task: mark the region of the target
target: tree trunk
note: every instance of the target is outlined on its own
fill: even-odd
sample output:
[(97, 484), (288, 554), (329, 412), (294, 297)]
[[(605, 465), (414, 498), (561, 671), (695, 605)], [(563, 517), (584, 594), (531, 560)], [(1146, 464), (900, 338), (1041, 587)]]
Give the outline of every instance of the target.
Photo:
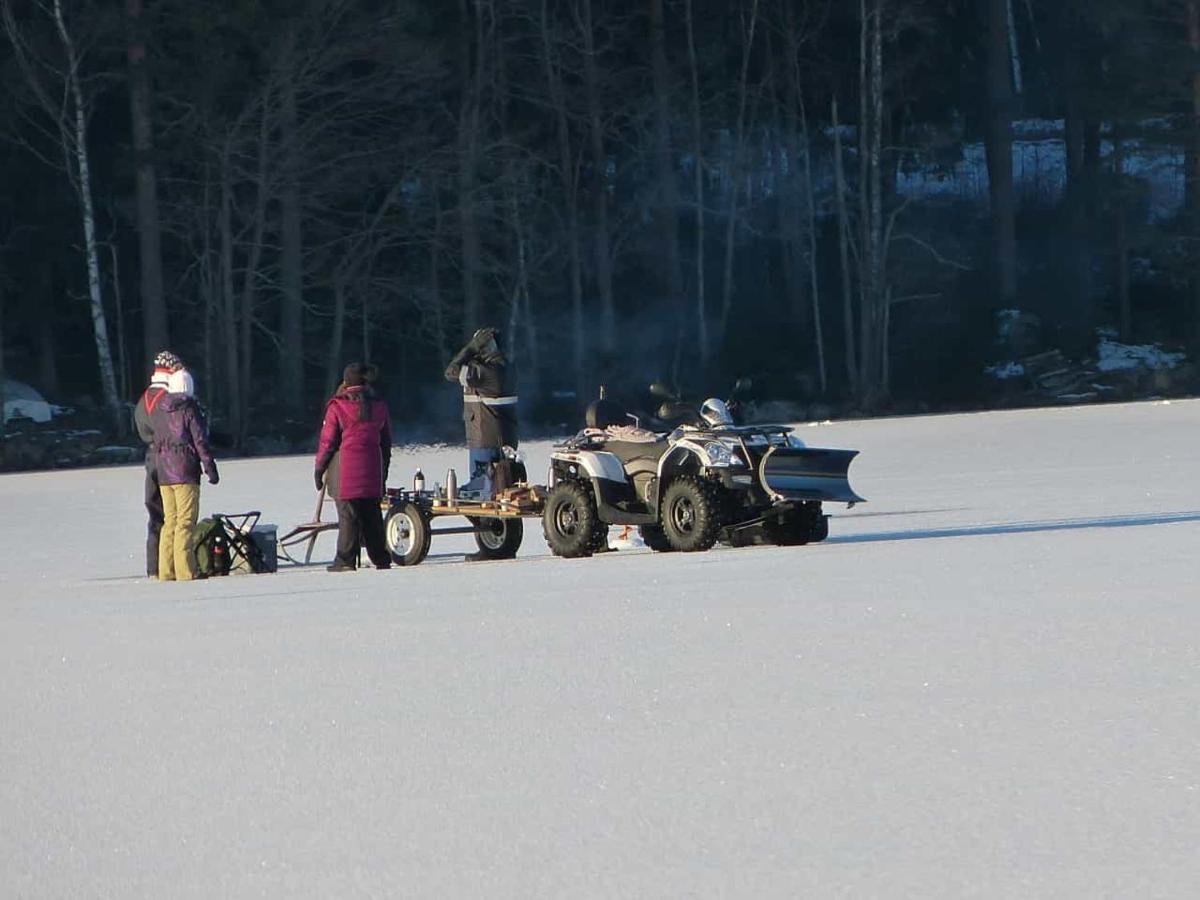
[[(482, 242), (479, 228), (476, 191), (480, 137), (483, 66), (483, 41), (482, 12), (478, 7), (478, 0), (459, 0), (463, 17), (461, 50), (462, 58), (462, 95), (459, 114), (458, 155), (459, 214), (462, 246), (462, 269), (464, 300), (462, 327), (463, 339), (469, 338), (482, 323), (483, 308), (482, 295)], [(474, 7), (474, 41), (470, 24), (472, 16), (471, 7)]]
[(1018, 36), (1013, 6), (1013, 0), (1006, 0), (1007, 10), (1007, 25), (1014, 91), (1019, 96), (1023, 91), (1023, 81), (1020, 60)]
[(240, 343), (239, 355), (241, 388), (239, 395), (242, 402), (239, 418), (242, 428), (234, 433), (239, 447), (246, 435), (245, 430), (250, 420), (249, 403), (253, 353), (253, 331), (259, 269), (263, 249), (266, 220), (266, 211), (269, 194), (268, 173), (270, 150), (270, 128), (271, 92), (269, 87), (264, 91), (258, 137), (258, 156), (256, 178), (256, 194), (251, 242), (248, 251), (241, 292)]
[(115, 236), (107, 243), (110, 251), (113, 293), (114, 298), (117, 346), (117, 371), (118, 393), (121, 398), (130, 397), (129, 382), (129, 369), (125, 337), (123, 299), (120, 283), (120, 273), (117, 241)]
[(725, 338), (732, 309), (733, 293), (733, 268), (734, 246), (738, 213), (738, 204), (742, 175), (745, 135), (745, 116), (748, 88), (748, 69), (757, 21), (758, 0), (752, 0), (752, 4), (749, 24), (745, 32), (739, 80), (738, 109), (736, 124), (734, 155), (732, 163), (732, 184), (726, 234), (721, 313), (721, 340)]
[(1120, 335), (1122, 340), (1128, 342), (1132, 339), (1132, 331), (1129, 272), (1129, 250), (1124, 188), (1124, 142), (1119, 123), (1114, 123), (1112, 136), (1114, 184), (1113, 210), (1114, 246), (1114, 278), (1118, 304)]
[(783, 28), (785, 68), (782, 95), (775, 107), (780, 113), (779, 129), (783, 135), (787, 161), (787, 172), (776, 202), (787, 304), (794, 324), (800, 334), (806, 337), (810, 326), (811, 304), (806, 302), (805, 291), (804, 206), (801, 196), (804, 178), (800, 164), (800, 113), (798, 51), (792, 6), (785, 5)]
[(238, 307), (234, 283), (233, 258), (233, 232), (232, 211), (233, 199), (231, 147), (232, 136), (228, 136), (221, 161), (220, 247), (221, 289), (223, 305), (221, 320), (222, 332), (221, 339), (225, 349), (224, 371), (225, 383), (225, 402), (229, 417), (229, 430), (235, 435), (242, 434), (242, 382), (240, 376), (238, 329)]
[(1008, 19), (1007, 0), (984, 0), (988, 14), (986, 79), (989, 105), (985, 147), (987, 161), (992, 231), (992, 248), (994, 283), (994, 300), (997, 308), (1015, 307), (1017, 294), (1016, 273), (1015, 205), (1012, 165), (1012, 131), (1013, 99), (1008, 41)]
[(865, 57), (860, 69), (860, 103), (859, 146), (861, 154), (859, 196), (861, 257), (859, 335), (859, 400), (867, 409), (875, 406), (883, 397), (883, 316), (886, 287), (882, 200), (883, 63), (882, 54), (882, 0), (863, 0), (860, 4), (861, 25), (860, 48)]
[(333, 283), (334, 299), (333, 320), (327, 358), (326, 377), (326, 397), (331, 396), (340, 382), (343, 369), (341, 357), (345, 323), (346, 300), (345, 293), (345, 284), (336, 276)]
[[(1193, 242), (1200, 238), (1200, 0), (1187, 0), (1187, 24), (1189, 45), (1192, 51), (1191, 98), (1191, 117), (1187, 159), (1188, 168), (1185, 174), (1190, 229)], [(1193, 311), (1193, 345), (1200, 349), (1200, 274), (1192, 274), (1190, 281)], [(1193, 263), (1191, 270), (1195, 273), (1198, 267)]]
[(553, 56), (547, 0), (542, 0), (540, 24), (544, 67), (551, 101), (556, 116), (558, 159), (566, 215), (571, 311), (572, 358), (578, 400), (582, 405), (587, 372), (583, 311), (581, 258), (579, 240), (578, 196), (574, 157), (571, 146), (566, 101), (559, 68), (554, 61)]
[(847, 383), (851, 393), (858, 394), (859, 372), (857, 360), (852, 284), (849, 254), (849, 228), (843, 155), (837, 100), (835, 95), (831, 101), (831, 121), (834, 138), (835, 193), (839, 238), (839, 251), (842, 287), (845, 354), (847, 373)]
[(433, 188), (435, 206), (434, 217), (434, 229), (429, 248), (429, 289), (434, 318), (438, 355), (438, 359), (444, 362), (450, 359), (451, 354), (446, 327), (440, 279), (440, 259), (443, 222), (444, 215), (441, 206), (439, 187), (436, 183)]
[(693, 0), (686, 0), (685, 12), (691, 85), (691, 106), (696, 226), (696, 246), (695, 255), (697, 341), (701, 364), (706, 368), (709, 354), (709, 338), (707, 322), (705, 264), (704, 163), (701, 107), (699, 85), (698, 63), (695, 47)]
[(125, 0), (130, 35), (127, 50), (135, 176), (136, 214), (139, 243), (140, 291), (143, 320), (144, 350), (147, 363), (156, 352), (169, 344), (169, 334), (163, 284), (161, 233), (158, 205), (156, 168), (153, 154), (153, 126), (151, 86), (144, 35), (143, 0)]
[(655, 215), (662, 251), (661, 259), (665, 270), (665, 292), (668, 309), (676, 314), (675, 354), (676, 364), (673, 368), (677, 372), (687, 314), (684, 306), (678, 242), (678, 217), (679, 193), (676, 177), (670, 133), (671, 108), (669, 72), (667, 62), (663, 0), (649, 0), (652, 76), (654, 100), (654, 151), (657, 186), (657, 202)]
[(61, 383), (58, 364), (57, 337), (57, 297), (61, 296), (60, 287), (53, 278), (46, 278), (53, 292), (47, 295), (33, 310), (34, 321), (37, 323), (38, 387), (46, 396), (55, 397), (61, 394)]
[(601, 317), (600, 348), (608, 356), (616, 350), (616, 315), (612, 281), (612, 266), (609, 215), (609, 192), (608, 159), (604, 146), (604, 134), (601, 116), (599, 78), (597, 70), (592, 6), (594, 0), (581, 0), (583, 16), (582, 27), (584, 42), (584, 73), (587, 97), (590, 146), (592, 161), (592, 198), (594, 219), (593, 250)]
[(1082, 350), (1091, 337), (1093, 313), (1091, 306), (1091, 260), (1089, 233), (1089, 194), (1094, 184), (1093, 174), (1098, 156), (1098, 128), (1089, 123), (1086, 95), (1089, 88), (1086, 40), (1086, 24), (1076, 15), (1067, 19), (1072, 33), (1067, 45), (1064, 63), (1066, 68), (1065, 88), (1066, 110), (1064, 132), (1066, 159), (1066, 186), (1064, 200), (1067, 251), (1063, 260), (1066, 267), (1065, 326), (1074, 350)]
[(4, 299), (4, 279), (0, 273), (0, 441), (5, 436), (6, 428), (6, 396), (7, 378), (4, 351), (5, 342), (4, 325), (5, 310)]
[(283, 72), (280, 101), (281, 121), (281, 145), (284, 151), (284, 174), (280, 200), (280, 273), (282, 292), (281, 377), (280, 394), (285, 410), (294, 416), (302, 412), (304, 401), (303, 331), (303, 253), (301, 193), (299, 179), (298, 120), (294, 68), (295, 24), (291, 23), (287, 36), (286, 64)]
[(868, 237), (866, 251), (869, 284), (868, 305), (861, 319), (870, 323), (864, 331), (864, 345), (859, 355), (865, 374), (867, 404), (870, 408), (883, 399), (884, 390), (885, 341), (883, 315), (886, 302), (886, 274), (884, 270), (884, 228), (882, 202), (882, 151), (883, 111), (882, 0), (874, 0), (871, 22), (871, 58), (870, 69), (871, 125), (868, 162), (869, 178), (869, 201)]
[(81, 205), (93, 333), (100, 371), (104, 403), (109, 413), (116, 434), (124, 434), (127, 429), (127, 422), (117, 390), (101, 290), (101, 280), (86, 130), (87, 119), (74, 44), (65, 24), (60, 0), (54, 0), (54, 14), (59, 34), (68, 60), (67, 85), (73, 107), (73, 147), (75, 158), (77, 185)]
[(828, 379), (825, 352), (818, 274), (818, 249), (817, 236), (818, 220), (815, 199), (815, 182), (813, 177), (811, 161), (811, 139), (802, 94), (798, 92), (797, 97), (799, 104), (802, 135), (804, 146), (804, 158), (808, 223), (808, 237), (809, 245), (808, 264), (810, 276), (810, 292), (815, 348), (817, 357), (820, 391), (823, 396), (828, 391)]

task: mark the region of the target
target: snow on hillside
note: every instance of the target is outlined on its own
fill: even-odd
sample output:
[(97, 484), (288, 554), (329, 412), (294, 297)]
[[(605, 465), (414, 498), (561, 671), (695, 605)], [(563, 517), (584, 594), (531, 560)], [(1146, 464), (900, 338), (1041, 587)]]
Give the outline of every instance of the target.
[[(463, 565), (469, 538), (435, 538), (431, 559), (417, 569), (330, 575), (318, 567), (162, 586), (139, 577), (144, 522), (139, 468), (81, 470), (0, 476), (0, 896), (42, 897), (381, 896), (595, 897), (762, 896), (1195, 896), (1200, 887), (1199, 549), (1200, 532), (1200, 401), (832, 423), (801, 430), (808, 444), (861, 448), (851, 481), (871, 503), (835, 513), (829, 542), (814, 547), (726, 549), (691, 556), (625, 551), (573, 562), (550, 558), (534, 521), (517, 561)], [(204, 510), (258, 508), (284, 528), (313, 515), (308, 458), (227, 461), (220, 486), (203, 488)], [(424, 448), (395, 458), (393, 484), (420, 465), (432, 482), (466, 453)], [(544, 471), (548, 445), (528, 447), (531, 474)]]

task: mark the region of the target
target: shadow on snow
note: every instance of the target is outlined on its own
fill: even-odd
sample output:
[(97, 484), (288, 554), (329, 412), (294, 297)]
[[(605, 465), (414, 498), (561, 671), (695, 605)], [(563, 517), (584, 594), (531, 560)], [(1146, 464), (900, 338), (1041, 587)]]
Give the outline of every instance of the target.
[(831, 536), (824, 543), (833, 544), (933, 539), (961, 537), (1001, 535), (1108, 528), (1118, 528), (1200, 522), (1200, 511), (1051, 520), (983, 525), (868, 533), (855, 535)]

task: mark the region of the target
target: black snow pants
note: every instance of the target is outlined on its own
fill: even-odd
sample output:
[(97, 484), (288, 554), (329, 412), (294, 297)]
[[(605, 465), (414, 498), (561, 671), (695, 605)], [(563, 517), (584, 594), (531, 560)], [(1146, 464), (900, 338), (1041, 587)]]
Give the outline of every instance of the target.
[(338, 516), (337, 562), (346, 567), (357, 567), (360, 547), (365, 546), (371, 562), (377, 566), (388, 566), (391, 562), (391, 557), (386, 545), (382, 515), (379, 499), (371, 498), (336, 501)]
[(144, 484), (144, 502), (148, 515), (146, 550), (146, 571), (148, 576), (157, 578), (158, 568), (160, 535), (164, 520), (164, 510), (159, 485), (155, 460), (152, 454), (147, 454)]

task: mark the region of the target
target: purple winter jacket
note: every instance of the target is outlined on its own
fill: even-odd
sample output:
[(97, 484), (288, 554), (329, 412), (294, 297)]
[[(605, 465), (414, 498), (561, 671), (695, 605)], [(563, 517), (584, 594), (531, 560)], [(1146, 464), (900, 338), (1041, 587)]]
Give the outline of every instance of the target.
[(161, 395), (149, 417), (153, 428), (158, 479), (160, 484), (199, 484), (202, 469), (211, 476), (217, 471), (209, 446), (207, 423), (195, 399), (185, 394), (170, 394)]
[(391, 426), (386, 404), (363, 385), (341, 389), (327, 404), (315, 464), (317, 472), (326, 472), (336, 452), (339, 460), (337, 499), (342, 500), (377, 498), (383, 497), (391, 451)]

